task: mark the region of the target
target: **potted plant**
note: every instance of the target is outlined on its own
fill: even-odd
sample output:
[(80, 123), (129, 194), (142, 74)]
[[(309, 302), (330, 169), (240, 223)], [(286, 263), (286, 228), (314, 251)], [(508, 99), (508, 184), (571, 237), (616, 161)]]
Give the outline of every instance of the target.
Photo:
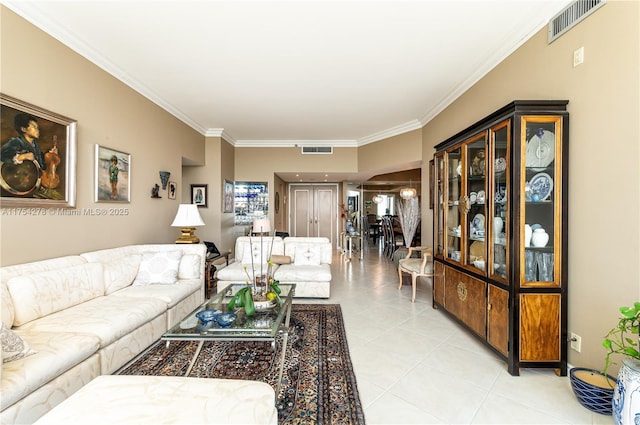
[(616, 424), (634, 424), (640, 422), (640, 343), (639, 338), (640, 316), (640, 302), (635, 302), (633, 306), (629, 307), (624, 306), (619, 308), (621, 314), (617, 326), (610, 330), (603, 342), (603, 346), (607, 351), (603, 373), (605, 374), (611, 364), (615, 364), (612, 355), (623, 355), (623, 363), (619, 371), (612, 402), (614, 420)]

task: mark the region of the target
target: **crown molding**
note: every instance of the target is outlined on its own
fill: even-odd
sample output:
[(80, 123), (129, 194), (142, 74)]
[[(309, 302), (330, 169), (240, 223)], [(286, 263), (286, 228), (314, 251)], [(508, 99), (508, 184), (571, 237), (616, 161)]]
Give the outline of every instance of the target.
[(408, 122), (368, 136), (361, 138), (357, 140), (357, 146), (364, 146), (364, 145), (376, 142), (401, 134), (421, 128), (423, 126), (419, 120), (413, 120)]
[(259, 140), (253, 139), (255, 140), (238, 140), (235, 144), (236, 147), (310, 147), (308, 146), (317, 147), (357, 147), (357, 141), (353, 140)]

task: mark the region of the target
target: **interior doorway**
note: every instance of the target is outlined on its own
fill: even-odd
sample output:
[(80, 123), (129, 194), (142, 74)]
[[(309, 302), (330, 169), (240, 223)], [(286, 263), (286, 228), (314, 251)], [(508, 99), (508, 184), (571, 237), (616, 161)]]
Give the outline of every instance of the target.
[(289, 184), (289, 214), (290, 218), (289, 225), (289, 232), (291, 236), (304, 237), (328, 237), (335, 249), (337, 238), (337, 204), (338, 184)]

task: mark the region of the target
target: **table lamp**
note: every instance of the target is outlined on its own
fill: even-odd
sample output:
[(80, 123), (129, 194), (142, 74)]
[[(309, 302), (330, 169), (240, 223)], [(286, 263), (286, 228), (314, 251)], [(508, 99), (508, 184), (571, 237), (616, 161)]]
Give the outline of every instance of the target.
[(205, 225), (200, 215), (196, 204), (180, 204), (174, 220), (171, 227), (181, 227), (181, 236), (176, 241), (176, 243), (183, 244), (195, 244), (200, 242), (199, 238), (195, 235), (195, 227)]

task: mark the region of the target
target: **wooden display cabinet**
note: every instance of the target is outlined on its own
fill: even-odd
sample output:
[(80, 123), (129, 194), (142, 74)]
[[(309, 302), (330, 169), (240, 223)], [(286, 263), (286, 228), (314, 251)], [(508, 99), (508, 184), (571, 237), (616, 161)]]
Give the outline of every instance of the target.
[(563, 377), (567, 372), (567, 263), (568, 113), (565, 108), (569, 101), (514, 101), (436, 146), (433, 187), (434, 211), (434, 249), (435, 271), (433, 290), (433, 307), (442, 309), (469, 329), (505, 360), (511, 374), (518, 375), (520, 368), (553, 368)]

